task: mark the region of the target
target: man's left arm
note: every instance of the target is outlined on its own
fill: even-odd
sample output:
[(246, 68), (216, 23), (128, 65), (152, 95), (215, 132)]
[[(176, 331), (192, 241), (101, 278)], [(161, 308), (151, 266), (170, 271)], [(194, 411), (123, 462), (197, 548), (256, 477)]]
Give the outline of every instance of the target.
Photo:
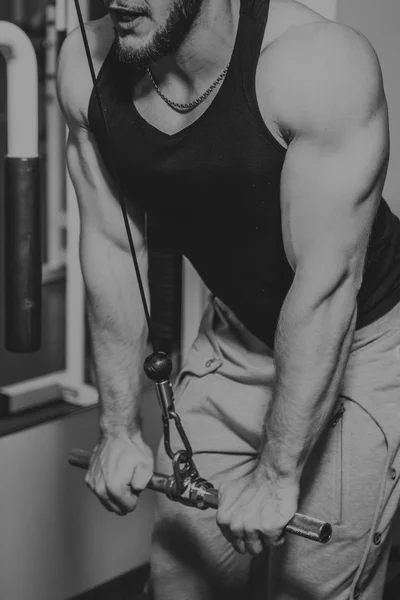
[[(306, 85), (299, 98), (299, 111), (293, 119), (293, 136), (287, 152), (281, 183), (282, 229), (287, 257), (295, 272), (294, 280), (281, 311), (275, 340), (276, 382), (273, 400), (265, 421), (259, 468), (270, 480), (298, 485), (306, 461), (332, 414), (352, 345), (357, 315), (357, 297), (362, 281), (367, 249), (374, 218), (380, 201), (387, 169), (389, 150), (388, 115), (379, 62), (368, 41), (354, 32), (333, 30), (327, 34), (341, 38), (341, 48), (334, 58), (327, 59), (324, 72), (313, 71), (309, 75), (316, 80)], [(330, 44), (331, 52), (335, 52), (335, 44)], [(308, 90), (313, 90), (313, 96), (307, 97)]]
[(357, 295), (362, 283), (366, 255), (373, 222), (379, 205), (388, 163), (389, 145), (387, 108), (378, 60), (368, 41), (351, 30), (330, 24), (293, 33), (293, 40), (286, 40), (279, 60), (274, 63), (284, 76), (284, 91), (278, 86), (267, 100), (279, 103), (279, 124), (290, 140), (282, 175), (281, 196), (283, 240), (287, 257), (296, 275), (281, 310), (275, 341), (276, 381), (273, 397), (266, 414), (259, 457), (253, 470), (246, 475), (220, 484), (217, 522), (223, 534), (238, 552), (258, 555), (266, 545), (278, 546), (285, 542), (284, 529), (298, 509), (301, 473), (313, 447), (322, 434), (333, 411), (354, 337), (357, 313)]

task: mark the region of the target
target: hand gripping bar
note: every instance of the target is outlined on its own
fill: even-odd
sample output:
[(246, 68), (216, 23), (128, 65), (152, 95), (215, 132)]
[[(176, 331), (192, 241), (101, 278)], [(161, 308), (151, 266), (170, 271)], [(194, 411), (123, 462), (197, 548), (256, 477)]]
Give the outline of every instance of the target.
[[(171, 499), (200, 509), (211, 508), (218, 509), (218, 491), (202, 480), (196, 480), (188, 484), (183, 496), (179, 496), (176, 491), (175, 480), (174, 476), (169, 476), (155, 473), (146, 487), (151, 490), (166, 494)], [(298, 513), (297, 512), (285, 528), (285, 532), (290, 533), (321, 543), (326, 544), (332, 538), (332, 528), (329, 523)], [(90, 453), (82, 450), (73, 450), (69, 455), (69, 463), (73, 466), (86, 470), (89, 468)]]

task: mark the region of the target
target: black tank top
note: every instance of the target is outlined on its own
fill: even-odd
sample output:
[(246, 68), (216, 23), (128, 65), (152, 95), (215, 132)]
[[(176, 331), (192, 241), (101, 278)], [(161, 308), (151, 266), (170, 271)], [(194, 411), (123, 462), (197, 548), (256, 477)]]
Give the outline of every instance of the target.
[[(269, 0), (242, 0), (238, 32), (228, 73), (209, 107), (195, 122), (174, 135), (163, 133), (145, 121), (134, 107), (132, 99), (132, 87), (143, 75), (135, 75), (118, 61), (113, 45), (97, 77), (109, 125), (113, 157), (117, 162), (121, 184), (127, 200), (140, 207), (155, 219), (162, 222), (173, 246), (189, 259), (211, 292), (222, 300), (248, 329), (272, 348), (280, 310), (291, 285), (294, 275), (285, 255), (282, 236), (280, 201), (280, 181), (286, 151), (267, 129), (257, 103), (255, 85), (255, 76), (268, 17)], [(400, 302), (400, 223), (382, 199), (373, 228), (362, 287), (358, 296), (358, 329), (374, 321)], [(105, 138), (96, 102), (92, 93), (89, 108), (89, 122), (102, 156), (111, 173), (109, 141)]]

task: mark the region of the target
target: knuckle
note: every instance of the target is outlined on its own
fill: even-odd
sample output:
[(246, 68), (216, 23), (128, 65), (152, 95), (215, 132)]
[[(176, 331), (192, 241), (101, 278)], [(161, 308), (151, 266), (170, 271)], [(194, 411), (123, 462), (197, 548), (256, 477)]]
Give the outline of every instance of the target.
[(243, 521), (239, 515), (236, 515), (231, 519), (230, 528), (232, 532), (233, 533), (238, 535), (243, 533), (244, 529), (244, 526)]
[(121, 513), (121, 512), (119, 508), (114, 505), (109, 503), (105, 498), (100, 498), (100, 501), (103, 506), (108, 512), (119, 515), (120, 517)]
[(147, 486), (153, 474), (152, 469), (151, 471), (148, 467), (140, 466), (136, 467), (132, 475), (131, 484), (132, 488), (136, 491), (143, 491)]
[(136, 497), (132, 497), (132, 499), (130, 503), (129, 504), (128, 502), (126, 507), (128, 512), (132, 512), (136, 509), (138, 501)]
[(237, 552), (241, 554), (245, 554), (246, 552), (246, 548), (245, 544), (243, 540), (235, 540), (233, 544), (233, 546)]
[(227, 512), (223, 511), (218, 511), (217, 516), (217, 524), (223, 527), (228, 527), (230, 522), (229, 515)]
[(252, 556), (257, 556), (263, 552), (263, 547), (260, 545), (256, 545), (258, 546), (252, 546), (249, 550), (250, 554), (254, 555)]
[(119, 499), (120, 503), (124, 505), (126, 509), (130, 509), (135, 506), (138, 500), (138, 496), (127, 491), (125, 493), (121, 495)]
[(237, 524), (231, 524), (231, 527), (230, 525), (229, 530), (232, 536), (239, 538), (243, 537), (244, 532), (243, 531)]
[(97, 488), (95, 491), (95, 493), (99, 499), (101, 499), (105, 501), (106, 503), (108, 500), (108, 495), (105, 489), (103, 488)]
[(107, 493), (111, 495), (111, 496), (118, 497), (121, 495), (121, 486), (117, 481), (113, 480), (106, 482), (105, 488)]
[(93, 490), (92, 490), (99, 499), (102, 500), (107, 501), (108, 499), (108, 497), (106, 491), (105, 486), (100, 484), (96, 484), (98, 485), (93, 486)]
[(253, 531), (257, 530), (258, 523), (257, 522), (253, 515), (245, 515), (243, 521), (243, 527), (245, 531), (253, 532)]
[(274, 526), (266, 524), (264, 524), (260, 527), (260, 531), (262, 535), (270, 539), (275, 537), (279, 535), (279, 531)]
[(266, 536), (270, 536), (277, 532), (277, 530), (276, 525), (273, 524), (270, 519), (264, 516), (263, 516), (260, 523), (260, 530), (262, 534)]

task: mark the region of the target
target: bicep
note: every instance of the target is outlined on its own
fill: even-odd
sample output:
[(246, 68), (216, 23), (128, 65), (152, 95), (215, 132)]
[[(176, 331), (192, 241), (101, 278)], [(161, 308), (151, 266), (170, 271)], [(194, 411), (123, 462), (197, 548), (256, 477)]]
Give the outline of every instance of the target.
[(380, 201), (387, 167), (389, 146), (386, 103), (382, 102), (379, 108), (368, 121), (349, 129), (343, 135), (329, 139), (323, 136), (301, 135), (293, 141), (288, 150), (282, 176), (281, 191), (282, 225), (284, 245), (287, 257), (298, 277), (302, 276), (317, 285), (335, 286), (339, 280), (349, 276), (361, 285), (365, 256), (374, 218)]
[[(57, 90), (60, 105), (69, 129), (67, 145), (67, 165), (75, 190), (79, 206), (81, 233), (83, 238), (87, 238), (87, 233), (91, 231), (120, 249), (130, 251), (128, 239), (120, 204), (118, 192), (100, 153), (94, 136), (87, 121), (87, 109), (92, 90), (92, 86), (86, 63), (82, 58), (84, 56), (80, 31), (75, 29), (66, 39), (60, 53), (57, 71)], [(144, 249), (144, 216), (138, 211), (130, 200), (127, 204), (129, 221), (136, 250), (140, 251)]]

